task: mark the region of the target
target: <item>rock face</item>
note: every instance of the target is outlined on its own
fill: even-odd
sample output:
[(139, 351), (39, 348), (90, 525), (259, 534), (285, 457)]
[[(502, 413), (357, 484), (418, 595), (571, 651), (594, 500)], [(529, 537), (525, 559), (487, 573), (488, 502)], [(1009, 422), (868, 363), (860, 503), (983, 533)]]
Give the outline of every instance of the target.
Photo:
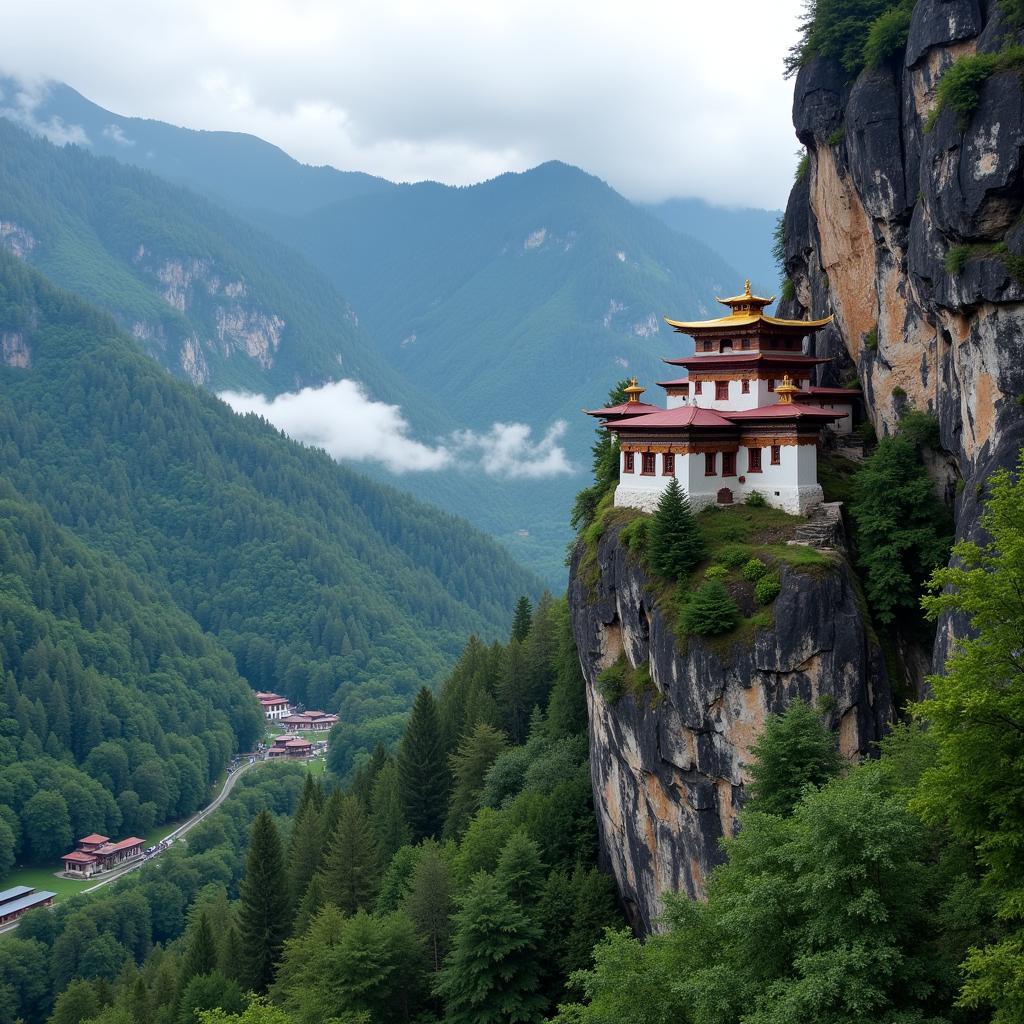
[[(579, 571), (583, 548), (578, 547), (573, 560), (569, 596), (574, 633), (587, 686), (592, 776), (603, 862), (613, 873), (624, 905), (637, 932), (650, 932), (662, 908), (661, 893), (669, 889), (700, 897), (708, 870), (720, 861), (719, 838), (732, 834), (742, 799), (750, 748), (768, 716), (799, 696), (808, 702), (831, 697), (830, 717), (846, 757), (864, 753), (884, 731), (891, 712), (889, 686), (880, 652), (871, 640), (859, 607), (849, 568), (843, 559), (822, 575), (783, 570), (781, 592), (773, 606), (776, 626), (757, 631), (751, 643), (737, 643), (724, 655), (694, 637), (682, 649), (655, 603), (643, 570), (620, 541), (617, 531), (608, 531), (598, 545), (598, 584), (590, 587)], [(624, 653), (631, 667), (648, 664), (654, 689), (649, 697), (625, 696), (610, 704), (598, 689), (597, 676)]]
[[(1024, 437), (1024, 412), (1018, 398), (1024, 391), (1024, 281), (1014, 277), (1003, 256), (1024, 254), (1024, 90), (1016, 73), (994, 75), (981, 88), (978, 108), (965, 125), (948, 109), (926, 130), (940, 76), (960, 57), (1016, 42), (1002, 21), (999, 3), (974, 0), (920, 0), (914, 10), (906, 50), (881, 68), (865, 70), (851, 83), (836, 64), (818, 59), (799, 71), (792, 114), (797, 135), (808, 151), (807, 171), (794, 187), (785, 215), (786, 269), (796, 296), (780, 308), (783, 316), (835, 314), (835, 324), (815, 337), (816, 354), (838, 357), (821, 384), (858, 376), (864, 388), (867, 411), (879, 435), (891, 432), (908, 406), (936, 414), (947, 458), (929, 466), (948, 502), (955, 503), (958, 537), (975, 533), (986, 479), (996, 467), (1014, 464)], [(943, 662), (949, 630), (941, 628), (935, 654), (936, 666)], [(949, 251), (967, 260), (959, 271), (946, 270)]]

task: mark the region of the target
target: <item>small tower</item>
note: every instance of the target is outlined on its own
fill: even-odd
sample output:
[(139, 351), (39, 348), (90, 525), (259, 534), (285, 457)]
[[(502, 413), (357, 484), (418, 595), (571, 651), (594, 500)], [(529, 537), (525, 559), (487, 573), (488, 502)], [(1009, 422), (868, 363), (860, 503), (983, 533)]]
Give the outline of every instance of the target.
[(791, 405), (793, 402), (793, 395), (800, 393), (800, 388), (794, 385), (793, 381), (789, 374), (785, 374), (781, 384), (777, 386), (775, 390), (781, 405)]
[(646, 389), (638, 385), (637, 378), (634, 376), (631, 380), (630, 385), (623, 389), (627, 397), (628, 403), (640, 403), (640, 395), (644, 394)]

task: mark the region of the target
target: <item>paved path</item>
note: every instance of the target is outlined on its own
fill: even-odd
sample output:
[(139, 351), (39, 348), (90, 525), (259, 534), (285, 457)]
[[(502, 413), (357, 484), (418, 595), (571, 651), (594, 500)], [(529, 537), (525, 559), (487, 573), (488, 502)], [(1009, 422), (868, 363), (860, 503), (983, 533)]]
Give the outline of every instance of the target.
[[(253, 763), (245, 762), (228, 775), (220, 790), (210, 803), (167, 835), (165, 839), (178, 840), (186, 834), (217, 808), (229, 794), (239, 777), (249, 769), (264, 762), (258, 760)], [(150, 862), (163, 851), (162, 850), (148, 858), (132, 862), (111, 872), (95, 884), (80, 891), (84, 893), (93, 892)], [(0, 928), (0, 934), (10, 932), (18, 926), (18, 920)], [(80, 894), (76, 893), (63, 899), (71, 899)]]

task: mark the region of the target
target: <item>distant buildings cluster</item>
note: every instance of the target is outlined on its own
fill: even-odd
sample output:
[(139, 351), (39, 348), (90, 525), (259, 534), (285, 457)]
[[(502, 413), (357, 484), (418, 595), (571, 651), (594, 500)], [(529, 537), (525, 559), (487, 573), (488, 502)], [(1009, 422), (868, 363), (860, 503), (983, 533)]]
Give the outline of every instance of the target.
[(299, 712), (294, 711), (288, 699), (275, 693), (261, 691), (256, 694), (267, 722), (282, 724), (288, 732), (317, 731), (329, 731), (338, 721), (337, 716), (318, 710), (311, 710)]
[(15, 921), (23, 914), (30, 910), (40, 907), (48, 907), (52, 906), (56, 893), (50, 891), (38, 890), (32, 887), (23, 885), (10, 888), (0, 892), (0, 928)]
[(92, 834), (79, 840), (75, 850), (63, 856), (64, 872), (69, 875), (88, 877), (115, 867), (134, 859), (142, 857), (144, 850), (144, 840), (136, 837), (129, 837), (114, 844), (108, 837), (97, 834)]

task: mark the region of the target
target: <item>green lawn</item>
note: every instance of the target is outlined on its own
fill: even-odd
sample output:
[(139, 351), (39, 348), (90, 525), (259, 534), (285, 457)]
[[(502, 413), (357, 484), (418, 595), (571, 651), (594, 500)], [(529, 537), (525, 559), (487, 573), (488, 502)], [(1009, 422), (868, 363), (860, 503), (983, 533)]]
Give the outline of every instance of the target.
[(91, 880), (68, 879), (54, 875), (52, 869), (42, 868), (16, 868), (0, 882), (0, 890), (20, 885), (30, 886), (39, 890), (46, 890), (56, 892), (59, 899), (75, 895), (95, 882)]

